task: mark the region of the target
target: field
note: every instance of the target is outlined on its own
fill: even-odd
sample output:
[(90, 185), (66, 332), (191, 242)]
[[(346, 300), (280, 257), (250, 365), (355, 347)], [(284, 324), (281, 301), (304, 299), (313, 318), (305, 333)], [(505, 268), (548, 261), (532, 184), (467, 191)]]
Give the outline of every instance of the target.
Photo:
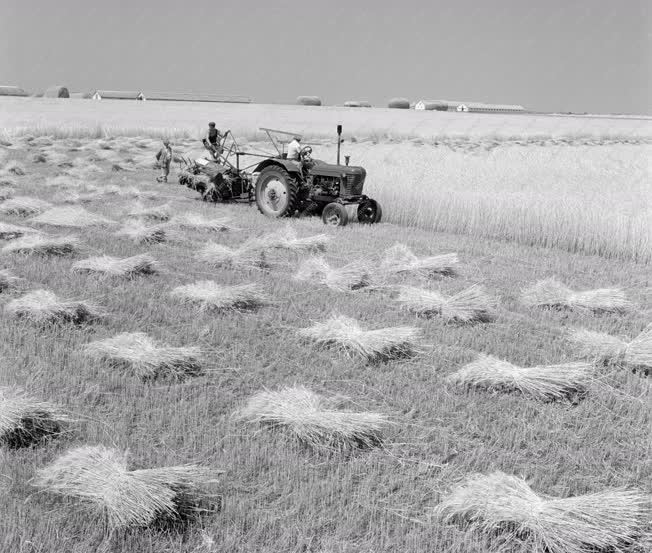
[[(103, 129), (95, 126), (89, 115), (64, 117), (59, 103), (43, 101), (35, 118), (5, 105), (6, 127), (25, 128), (6, 137), (0, 163), (7, 171), (16, 162), (25, 175), (8, 174), (14, 197), (38, 198), (59, 206), (80, 207), (110, 221), (82, 228), (38, 224), (33, 215), (1, 214), (0, 222), (80, 238), (79, 252), (59, 257), (3, 252), (0, 266), (21, 279), (0, 293), (5, 311), (0, 323), (1, 385), (20, 386), (37, 398), (61, 405), (71, 419), (62, 435), (33, 448), (0, 448), (0, 551), (52, 553), (65, 551), (158, 552), (438, 552), (532, 551), (527, 541), (516, 539), (496, 546), (496, 539), (439, 521), (432, 511), (458, 481), (469, 474), (499, 471), (524, 478), (539, 495), (566, 497), (624, 487), (649, 495), (652, 472), (649, 460), (649, 378), (626, 367), (595, 365), (585, 392), (558, 401), (544, 401), (499, 388), (489, 391), (454, 386), (446, 377), (484, 353), (524, 367), (581, 361), (580, 349), (569, 338), (572, 329), (586, 329), (633, 338), (651, 321), (649, 123), (593, 120), (579, 126), (568, 118), (524, 131), (514, 119), (504, 120), (504, 130), (488, 129), (483, 118), (450, 118), (447, 130), (419, 127), (413, 112), (405, 129), (388, 119), (374, 128), (360, 120), (342, 121), (350, 133), (344, 151), (368, 170), (368, 193), (382, 202), (387, 224), (325, 228), (318, 219), (278, 221), (263, 218), (254, 207), (204, 204), (193, 192), (174, 183), (158, 184), (151, 166), (159, 142), (136, 135), (163, 128), (153, 115), (137, 118), (101, 104)], [(102, 445), (129, 451), (130, 468), (138, 469), (195, 463), (219, 473), (222, 509), (181, 531), (144, 528), (108, 533), (104, 519), (85, 504), (37, 491), (34, 474), (70, 449), (85, 445)], [(346, 449), (310, 447), (282, 431), (245, 423), (234, 416), (253, 394), (295, 385), (337, 398), (343, 409), (384, 413), (389, 421), (380, 447)], [(234, 247), (284, 231), (288, 223), (300, 238), (327, 233), (326, 261), (334, 268), (353, 261), (363, 264), (374, 285), (346, 291), (331, 289), (314, 278), (299, 282), (292, 278), (307, 254), (279, 249), (265, 251), (266, 268), (211, 265), (200, 254), (209, 242)], [(86, 344), (125, 332), (144, 332), (165, 345), (201, 347), (204, 372), (181, 380), (144, 379), (85, 353)], [(417, 351), (411, 357), (370, 362), (340, 349), (319, 347), (297, 332), (334, 314), (352, 316), (368, 329), (410, 325), (421, 332)], [(452, 295), (471, 286), (483, 286), (496, 303), (494, 322), (461, 324), (437, 316), (423, 317), (401, 308), (395, 293), (400, 285), (419, 286)], [(621, 312), (527, 307), (520, 300), (522, 289), (553, 276), (574, 290), (622, 288), (633, 306)], [(50, 290), (63, 299), (92, 302), (105, 314), (96, 322), (39, 324), (5, 310), (10, 301), (36, 289)], [(223, 285), (257, 283), (271, 301), (255, 309), (201, 310), (171, 294), (174, 288), (204, 279)], [(118, 232), (133, 212), (164, 204), (171, 216), (189, 213), (229, 220), (230, 231), (214, 232), (161, 222), (169, 237), (161, 243), (137, 243)], [(398, 242), (421, 256), (456, 252), (460, 260), (456, 275), (398, 275), (381, 282), (383, 253)], [(72, 271), (74, 262), (103, 254), (121, 258), (146, 253), (158, 262), (157, 272), (126, 278)], [(197, 127), (182, 127), (181, 107), (173, 106), (169, 124), (177, 129), (174, 151), (195, 154)], [(315, 157), (333, 159), (335, 150), (325, 137), (339, 120), (324, 116), (316, 122)], [(257, 111), (240, 130), (250, 149), (263, 149), (254, 128), (265, 123), (259, 106), (237, 106)], [(651, 544), (648, 525), (626, 551), (640, 553)], [(296, 125), (303, 118), (290, 110), (277, 125)]]

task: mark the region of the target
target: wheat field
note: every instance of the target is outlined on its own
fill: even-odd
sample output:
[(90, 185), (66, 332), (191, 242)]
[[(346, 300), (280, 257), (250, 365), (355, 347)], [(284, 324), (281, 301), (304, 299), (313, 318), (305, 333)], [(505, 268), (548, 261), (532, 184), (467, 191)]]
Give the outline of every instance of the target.
[[(524, 478), (539, 494), (564, 498), (618, 487), (652, 493), (647, 443), (649, 436), (649, 377), (617, 365), (594, 365), (585, 392), (562, 401), (541, 401), (499, 389), (490, 391), (451, 386), (448, 378), (483, 353), (524, 368), (578, 362), (580, 353), (570, 332), (582, 328), (615, 336), (637, 336), (652, 318), (649, 282), (649, 247), (644, 227), (629, 223), (645, 209), (648, 144), (640, 135), (629, 144), (617, 136), (589, 145), (595, 139), (495, 138), (396, 141), (363, 135), (345, 143), (345, 153), (368, 169), (368, 193), (382, 202), (387, 223), (371, 226), (324, 227), (318, 218), (290, 221), (291, 228), (301, 239), (326, 233), (324, 258), (331, 268), (358, 263), (376, 284), (387, 251), (399, 242), (420, 257), (457, 253), (454, 275), (397, 274), (393, 280), (355, 290), (332, 289), (312, 279), (297, 281), (293, 277), (308, 254), (280, 249), (265, 251), (265, 264), (213, 265), (202, 256), (208, 243), (234, 249), (285, 232), (287, 221), (265, 219), (254, 206), (206, 204), (193, 192), (175, 183), (176, 166), (168, 184), (156, 183), (152, 162), (160, 143), (148, 136), (74, 136), (49, 138), (32, 127), (33, 137), (10, 129), (0, 150), (0, 168), (20, 168), (24, 174), (2, 174), (11, 195), (46, 201), (56, 206), (83, 204), (85, 221), (112, 221), (80, 228), (38, 224), (38, 214), (2, 213), (0, 223), (30, 228), (51, 240), (74, 236), (74, 248), (51, 252), (3, 250), (21, 237), (1, 240), (0, 269), (12, 277), (0, 291), (0, 308), (37, 290), (48, 290), (67, 302), (88, 302), (102, 312), (97, 320), (38, 324), (27, 318), (0, 317), (0, 386), (18, 386), (38, 400), (54, 403), (66, 416), (66, 431), (32, 447), (13, 449), (0, 442), (0, 552), (210, 553), (214, 552), (421, 553), (532, 552), (527, 540), (499, 542), (430, 516), (453, 486), (470, 474), (502, 472)], [(83, 502), (46, 493), (35, 486), (35, 476), (67, 452), (85, 446), (128, 451), (129, 471), (194, 464), (219, 477), (220, 510), (184, 528), (139, 527), (110, 532), (105, 515)], [(364, 447), (313, 447), (283, 428), (242, 422), (240, 415), (262, 393), (304, 388), (328, 400), (327, 415), (355, 413), (383, 423), (382, 437), (365, 438)], [(338, 315), (357, 320), (363, 329), (415, 328), (421, 340), (412, 355), (373, 360), (307, 341), (300, 332)], [(403, 285), (438, 291), (447, 297), (480, 285), (495, 302), (495, 320), (468, 324), (418, 315), (400, 307), (394, 291)], [(533, 308), (521, 303), (522, 290), (553, 276), (574, 290), (618, 287), (632, 306), (623, 312)], [(126, 333), (151, 339), (159, 356), (192, 352), (192, 370), (166, 378), (88, 354), (93, 343), (106, 343)], [(253, 308), (205, 309), (176, 297), (173, 290), (211, 281), (210, 293), (250, 284), (267, 299)], [(109, 274), (75, 270), (82, 261), (103, 256), (124, 260), (145, 255), (156, 271)], [(136, 241), (122, 232), (137, 213), (166, 204), (172, 219), (151, 224), (156, 240)], [(651, 527), (642, 525), (624, 552), (643, 553)], [(172, 145), (176, 153), (201, 154), (195, 140), (178, 137)], [(315, 137), (315, 157), (334, 159), (332, 140)], [(220, 226), (183, 226), (174, 221), (220, 220)], [(247, 147), (265, 148), (256, 136), (249, 136)]]

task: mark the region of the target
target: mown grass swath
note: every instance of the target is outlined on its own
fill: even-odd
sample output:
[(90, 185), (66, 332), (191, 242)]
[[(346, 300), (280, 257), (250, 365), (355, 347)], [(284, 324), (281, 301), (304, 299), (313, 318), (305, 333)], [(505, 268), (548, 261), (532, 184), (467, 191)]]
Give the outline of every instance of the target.
[(438, 316), (447, 321), (466, 323), (477, 322), (492, 322), (496, 316), (497, 300), (488, 295), (483, 286), (474, 285), (451, 296), (446, 296), (439, 291), (408, 286), (400, 286), (395, 301), (404, 308), (419, 315), (427, 317)]
[(4, 309), (6, 314), (35, 323), (51, 323), (64, 322), (81, 323), (95, 320), (100, 318), (105, 314), (98, 307), (86, 301), (68, 300), (61, 299), (51, 291), (41, 289), (30, 292), (7, 303)]
[(80, 207), (63, 206), (65, 207), (54, 207), (29, 220), (34, 223), (55, 226), (81, 228), (116, 223), (96, 213), (92, 213)]
[(213, 281), (203, 280), (190, 284), (177, 287), (170, 292), (172, 296), (186, 302), (197, 305), (202, 311), (215, 310), (249, 310), (269, 304), (271, 300), (265, 293), (260, 285), (255, 283), (248, 283), (237, 285), (221, 285)]
[(38, 232), (37, 230), (32, 228), (23, 226), (0, 222), (0, 239), (8, 240), (20, 237), (24, 235)]
[(214, 219), (206, 218), (199, 214), (189, 212), (174, 217), (171, 223), (183, 229), (200, 230), (215, 232), (224, 232), (236, 230), (231, 224), (231, 220), (227, 217)]
[(283, 230), (263, 237), (260, 240), (265, 243), (267, 247), (292, 251), (295, 252), (304, 252), (313, 253), (326, 251), (327, 246), (331, 240), (330, 236), (326, 234), (319, 234), (307, 237), (299, 238), (295, 229), (291, 225), (287, 225)]
[(293, 278), (297, 281), (321, 284), (335, 291), (342, 292), (360, 289), (369, 286), (372, 282), (372, 277), (368, 268), (364, 263), (358, 262), (353, 262), (340, 267), (331, 267), (323, 256), (310, 258), (302, 263)]
[(166, 224), (160, 224), (148, 226), (139, 221), (133, 221), (125, 224), (115, 235), (129, 239), (137, 243), (148, 244), (161, 243), (176, 238), (175, 232)]
[(444, 498), (434, 511), (435, 517), (445, 523), (459, 524), (466, 530), (484, 535), (495, 541), (501, 551), (520, 544), (533, 553), (587, 553), (591, 551), (626, 551), (640, 538), (649, 519), (649, 498), (636, 490), (614, 489), (584, 495), (562, 498), (539, 495), (523, 479), (500, 472), (487, 475), (471, 475)]
[(593, 366), (589, 363), (580, 362), (542, 366), (520, 367), (503, 360), (487, 355), (481, 355), (478, 359), (464, 366), (447, 377), (447, 381), (451, 384), (463, 387), (476, 388), (489, 391), (508, 392), (518, 392), (527, 397), (539, 400), (561, 400), (586, 393), (595, 377)]
[(100, 359), (133, 375), (145, 380), (158, 378), (178, 380), (182, 380), (190, 376), (195, 376), (203, 373), (202, 360), (202, 352), (200, 348), (195, 346), (181, 347), (174, 347), (159, 343), (144, 333), (135, 332), (133, 333), (121, 333), (113, 337), (87, 344), (85, 351), (89, 356)]
[(366, 330), (354, 319), (340, 315), (334, 315), (323, 322), (318, 322), (307, 328), (298, 329), (298, 335), (313, 341), (317, 344), (340, 349), (349, 353), (360, 356), (370, 361), (380, 361), (409, 356), (417, 352), (422, 330), (416, 327), (403, 326)]
[(13, 274), (10, 270), (6, 269), (0, 269), (0, 292), (4, 292), (13, 288), (14, 288), (17, 283), (20, 279)]
[(35, 399), (21, 389), (8, 387), (0, 387), (0, 444), (12, 449), (16, 449), (40, 444), (48, 438), (58, 435), (70, 420), (69, 416), (59, 407), (51, 403)]
[(197, 465), (188, 465), (132, 470), (128, 468), (127, 453), (102, 446), (83, 446), (69, 451), (38, 471), (32, 485), (45, 492), (78, 501), (103, 515), (110, 529), (151, 526), (157, 524), (165, 525), (194, 522), (203, 516), (216, 512), (221, 506), (220, 496), (215, 493), (215, 487), (218, 483), (216, 471)]
[(29, 216), (37, 214), (47, 210), (53, 207), (52, 204), (40, 199), (23, 196), (17, 196), (0, 203), (0, 213), (11, 215)]
[(130, 217), (138, 218), (143, 220), (147, 220), (165, 222), (171, 218), (172, 214), (171, 206), (168, 204), (163, 204), (163, 205), (147, 207), (140, 205), (134, 207), (129, 213)]
[(389, 421), (386, 415), (375, 412), (356, 412), (340, 408), (341, 399), (325, 397), (301, 386), (283, 388), (277, 391), (261, 391), (250, 398), (246, 405), (235, 414), (236, 418), (249, 423), (263, 425), (270, 428), (284, 430), (299, 441), (312, 447), (321, 447), (341, 449), (349, 448), (372, 447), (379, 445), (383, 442), (383, 434), (389, 425)]
[(628, 300), (624, 291), (618, 288), (602, 288), (575, 292), (555, 279), (551, 278), (539, 282), (523, 291), (521, 298), (524, 305), (531, 307), (544, 307), (578, 309), (600, 312), (618, 312), (626, 310), (632, 307), (632, 303)]
[(109, 276), (126, 277), (154, 274), (157, 269), (157, 262), (148, 254), (142, 254), (124, 258), (118, 258), (110, 256), (101, 256), (93, 257), (77, 261), (72, 266), (72, 270), (76, 272), (95, 273)]
[(218, 266), (250, 268), (257, 269), (264, 269), (269, 267), (265, 253), (265, 246), (256, 240), (249, 240), (237, 248), (233, 248), (212, 242), (207, 243), (200, 251), (198, 255), (200, 259), (212, 265)]

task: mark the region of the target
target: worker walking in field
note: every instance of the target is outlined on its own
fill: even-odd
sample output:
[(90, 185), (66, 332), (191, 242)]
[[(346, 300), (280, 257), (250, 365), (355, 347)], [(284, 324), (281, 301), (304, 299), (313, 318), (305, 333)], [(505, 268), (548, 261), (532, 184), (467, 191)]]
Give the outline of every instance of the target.
[(302, 148), (300, 142), (302, 137), (298, 136), (295, 136), (292, 141), (288, 144), (287, 159), (299, 162), (302, 160), (300, 155)]
[(172, 151), (169, 140), (165, 139), (163, 142), (163, 147), (159, 151), (156, 156), (159, 166), (162, 171), (161, 175), (157, 178), (157, 182), (168, 182), (168, 178), (170, 171), (170, 167), (172, 159)]

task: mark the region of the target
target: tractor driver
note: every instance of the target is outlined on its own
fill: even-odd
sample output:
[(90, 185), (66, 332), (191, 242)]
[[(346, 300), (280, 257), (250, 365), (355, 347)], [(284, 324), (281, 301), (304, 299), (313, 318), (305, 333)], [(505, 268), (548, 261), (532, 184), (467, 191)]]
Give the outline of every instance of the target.
[(215, 122), (209, 122), (208, 127), (209, 125), (208, 131), (206, 135), (202, 141), (214, 159), (217, 159), (221, 153), (220, 143), (223, 137), (219, 130), (216, 127)]
[(299, 136), (295, 136), (292, 141), (288, 144), (287, 159), (292, 161), (301, 162), (301, 153), (302, 147), (300, 143), (302, 138)]

